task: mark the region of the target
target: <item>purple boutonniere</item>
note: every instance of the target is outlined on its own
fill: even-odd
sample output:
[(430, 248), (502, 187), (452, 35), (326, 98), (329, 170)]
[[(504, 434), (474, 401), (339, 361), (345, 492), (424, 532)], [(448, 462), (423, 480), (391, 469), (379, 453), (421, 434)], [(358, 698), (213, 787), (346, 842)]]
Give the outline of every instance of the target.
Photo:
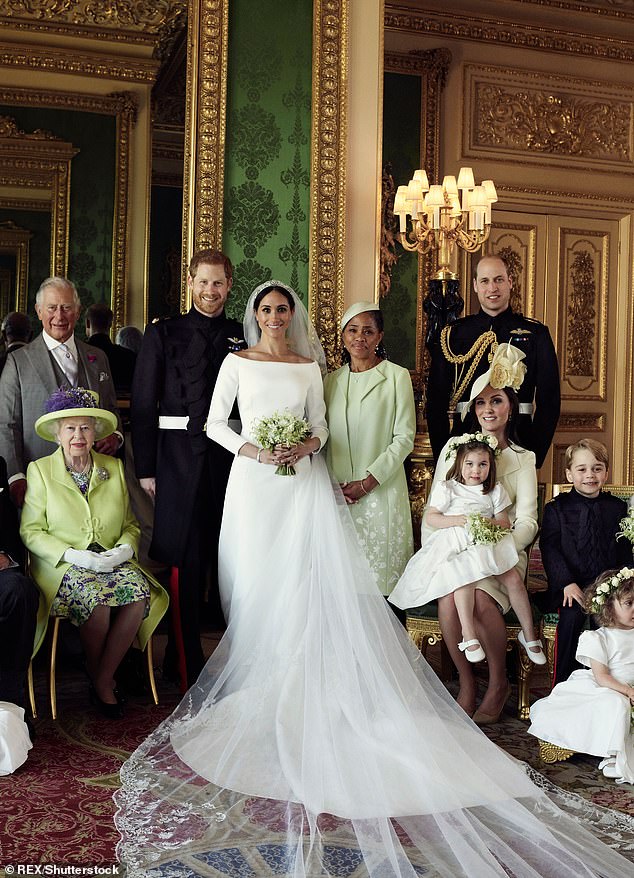
[(89, 354), (88, 353), (87, 358), (90, 363), (95, 363), (97, 359), (95, 355)]

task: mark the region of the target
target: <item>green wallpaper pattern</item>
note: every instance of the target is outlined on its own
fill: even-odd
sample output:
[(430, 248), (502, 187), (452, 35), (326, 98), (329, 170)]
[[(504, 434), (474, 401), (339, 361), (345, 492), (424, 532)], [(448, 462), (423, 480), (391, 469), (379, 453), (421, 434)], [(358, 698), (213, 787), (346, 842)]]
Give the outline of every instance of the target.
[[(112, 283), (112, 244), (115, 185), (116, 141), (116, 120), (114, 116), (65, 110), (0, 106), (0, 115), (10, 116), (15, 119), (19, 128), (27, 132), (44, 129), (73, 144), (80, 151), (72, 160), (71, 172), (68, 276), (77, 286), (84, 309), (95, 301), (111, 301)], [(45, 269), (38, 264), (39, 277), (30, 275), (29, 285), (36, 290), (40, 283), (50, 272), (50, 264), (47, 260)], [(31, 304), (29, 313), (34, 316)]]
[(308, 290), (311, 100), (312, 40), (312, 0), (289, 0), (283, 4), (270, 0), (259, 0), (255, 16), (251, 0), (233, 0), (230, 6), (228, 75), (227, 137), (225, 158), (224, 249), (235, 265), (234, 284), (227, 310), (233, 316), (241, 319), (248, 295), (256, 285), (270, 278), (275, 278), (290, 284), (306, 303)]
[[(383, 166), (391, 161), (395, 185), (407, 184), (414, 170), (420, 167), (420, 146), (421, 78), (417, 75), (386, 73), (384, 77)], [(385, 345), (391, 360), (409, 369), (415, 369), (416, 347), (416, 308), (418, 292), (418, 256), (407, 252), (397, 243), (398, 262), (393, 267), (390, 293), (380, 302), (385, 324)], [(402, 119), (412, 120), (413, 125), (402, 126)]]

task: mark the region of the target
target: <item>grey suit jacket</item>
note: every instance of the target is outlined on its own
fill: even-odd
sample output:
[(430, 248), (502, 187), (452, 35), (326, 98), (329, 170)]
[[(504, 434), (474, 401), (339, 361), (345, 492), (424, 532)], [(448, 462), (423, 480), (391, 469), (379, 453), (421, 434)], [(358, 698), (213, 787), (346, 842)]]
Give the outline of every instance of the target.
[[(34, 429), (34, 423), (44, 412), (45, 401), (59, 386), (46, 344), (41, 335), (28, 345), (8, 355), (0, 380), (0, 455), (6, 459), (8, 478), (18, 473), (25, 473), (29, 462), (52, 453), (52, 444), (38, 437)], [(88, 388), (98, 393), (101, 407), (117, 413), (116, 396), (107, 358), (101, 350), (75, 339), (79, 357), (88, 378)]]

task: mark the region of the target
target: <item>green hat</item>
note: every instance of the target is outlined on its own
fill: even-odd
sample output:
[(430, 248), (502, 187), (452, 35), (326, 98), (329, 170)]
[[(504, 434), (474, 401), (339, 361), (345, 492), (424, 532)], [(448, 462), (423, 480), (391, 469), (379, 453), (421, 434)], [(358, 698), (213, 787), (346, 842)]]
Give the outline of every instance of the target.
[(48, 441), (57, 442), (57, 423), (65, 418), (78, 417), (92, 417), (95, 421), (95, 430), (97, 438), (101, 439), (112, 434), (117, 428), (118, 423), (116, 415), (109, 411), (98, 407), (98, 394), (93, 391), (79, 387), (73, 388), (58, 388), (45, 403), (45, 413), (35, 423), (35, 432), (42, 438)]
[(365, 301), (361, 301), (355, 303), (348, 308), (344, 314), (341, 321), (341, 329), (343, 330), (349, 321), (358, 315), (365, 312), (378, 311), (380, 310), (380, 306), (373, 302)]

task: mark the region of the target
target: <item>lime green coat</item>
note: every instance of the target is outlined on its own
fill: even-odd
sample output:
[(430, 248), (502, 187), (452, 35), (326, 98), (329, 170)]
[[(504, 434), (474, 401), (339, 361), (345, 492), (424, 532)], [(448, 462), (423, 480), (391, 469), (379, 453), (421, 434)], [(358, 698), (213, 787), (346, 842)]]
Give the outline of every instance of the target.
[[(411, 515), (406, 478), (403, 463), (413, 449), (416, 430), (415, 407), (411, 379), (408, 370), (388, 361), (383, 361), (371, 370), (364, 394), (348, 399), (349, 366), (345, 366), (325, 377), (324, 386), (328, 425), (330, 434), (326, 449), (328, 466), (337, 482), (359, 480), (370, 472), (380, 483), (371, 493), (349, 508), (359, 536), (381, 592), (386, 595), (392, 591), (413, 551)], [(362, 425), (356, 442), (351, 441), (350, 422)]]
[[(137, 553), (140, 530), (131, 510), (122, 461), (92, 451), (93, 468), (87, 496), (82, 495), (66, 468), (61, 448), (50, 455), (30, 463), (27, 472), (27, 491), (21, 517), (20, 534), (30, 556), (30, 573), (41, 591), (34, 648), (35, 655), (45, 636), (51, 606), (64, 576), (70, 565), (62, 560), (67, 548), (85, 550), (94, 541), (107, 550), (119, 544), (129, 544)], [(138, 637), (141, 648), (145, 648), (146, 643), (167, 609), (169, 600), (166, 592), (155, 579), (143, 571), (151, 585), (150, 612), (140, 626)]]

